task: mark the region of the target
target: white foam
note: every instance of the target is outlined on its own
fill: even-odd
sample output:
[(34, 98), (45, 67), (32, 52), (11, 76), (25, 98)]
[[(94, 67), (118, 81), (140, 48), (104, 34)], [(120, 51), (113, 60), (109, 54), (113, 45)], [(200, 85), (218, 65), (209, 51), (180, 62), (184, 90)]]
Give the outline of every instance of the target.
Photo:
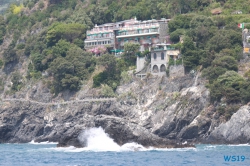
[(250, 146), (250, 144), (246, 143), (248, 144), (230, 144), (226, 146)]
[(81, 133), (79, 137), (80, 141), (82, 141), (86, 142), (86, 150), (95, 151), (118, 151), (120, 150), (120, 146), (113, 141), (104, 131), (101, 127), (97, 128), (93, 128), (86, 130), (82, 133)]
[(104, 131), (101, 127), (97, 128), (93, 128), (86, 130), (82, 133), (81, 133), (79, 137), (80, 141), (82, 141), (86, 142), (86, 146), (85, 148), (81, 148), (87, 151), (128, 151), (135, 151), (142, 150), (146, 149), (141, 145), (136, 143), (128, 143), (121, 146), (120, 146), (111, 139)]
[(146, 148), (139, 144), (134, 142), (123, 144), (125, 145), (120, 146), (116, 143), (115, 143), (113, 139), (108, 136), (101, 127), (97, 128), (92, 128), (84, 131), (79, 135), (78, 139), (86, 144), (86, 147), (82, 148), (76, 148), (72, 146), (68, 147), (50, 148), (48, 149), (52, 150), (66, 152), (82, 152), (87, 151), (100, 152), (104, 152), (111, 151), (116, 152), (135, 151), (154, 151), (152, 150), (161, 151), (187, 151), (195, 149), (196, 148), (154, 148), (152, 147)]
[(43, 142), (35, 142), (33, 139), (30, 143), (29, 141), (29, 144), (38, 144), (36, 145), (43, 144), (58, 144), (58, 142), (51, 142), (47, 141)]

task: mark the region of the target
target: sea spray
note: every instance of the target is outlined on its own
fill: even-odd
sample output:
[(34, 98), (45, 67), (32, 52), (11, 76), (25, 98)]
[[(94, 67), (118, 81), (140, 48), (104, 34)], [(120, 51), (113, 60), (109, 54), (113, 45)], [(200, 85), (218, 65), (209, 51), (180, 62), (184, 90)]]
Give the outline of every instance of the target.
[(29, 144), (39, 145), (46, 144), (58, 144), (58, 142), (51, 142), (47, 141), (43, 142), (35, 142), (33, 139), (30, 143), (29, 141)]
[(103, 128), (99, 127), (100, 128), (94, 128), (88, 129), (82, 132), (78, 137), (81, 142), (84, 142), (85, 146), (84, 150), (93, 151), (133, 151), (142, 150), (146, 149), (141, 145), (136, 143), (128, 143), (121, 146), (114, 142), (112, 138), (109, 137), (107, 133), (104, 132)]

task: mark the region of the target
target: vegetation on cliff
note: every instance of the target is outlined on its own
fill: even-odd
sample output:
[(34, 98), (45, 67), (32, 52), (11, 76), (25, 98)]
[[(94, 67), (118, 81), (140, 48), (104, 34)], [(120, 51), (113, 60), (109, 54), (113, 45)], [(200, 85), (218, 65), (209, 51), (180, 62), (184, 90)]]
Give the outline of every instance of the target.
[[(126, 82), (131, 79), (123, 72), (134, 68), (138, 45), (134, 44), (130, 44), (125, 45), (125, 54), (118, 59), (112, 55), (107, 53), (99, 57), (94, 56), (89, 52), (84, 49), (84, 40), (86, 36), (86, 30), (91, 28), (96, 24), (119, 21), (136, 17), (140, 20), (167, 18), (171, 18), (168, 31), (171, 40), (176, 48), (180, 48), (186, 72), (195, 71), (202, 71), (203, 76), (208, 80), (207, 86), (210, 90), (211, 94), (211, 103), (221, 105), (238, 106), (248, 102), (250, 98), (250, 90), (249, 71), (243, 77), (237, 73), (238, 69), (238, 63), (242, 56), (242, 40), (241, 29), (237, 28), (238, 23), (250, 21), (248, 17), (250, 12), (249, 1), (234, 1), (218, 0), (214, 1), (206, 0), (138, 0), (134, 1), (128, 0), (118, 2), (111, 0), (91, 0), (87, 1), (81, 0), (48, 0), (44, 1), (40, 0), (25, 0), (23, 4), (16, 3), (12, 4), (6, 12), (4, 16), (0, 16), (0, 38), (1, 56), (0, 63), (4, 72), (8, 73), (13, 72), (11, 90), (14, 92), (20, 90), (25, 83), (25, 81), (42, 79), (44, 84), (48, 86), (53, 94), (57, 94), (65, 90), (78, 91), (86, 81), (93, 78), (93, 87), (103, 87), (102, 95), (111, 96), (115, 95), (109, 90), (115, 90), (121, 81)], [(29, 62), (26, 75), (22, 77), (18, 71), (11, 71), (9, 67), (22, 62), (23, 57)], [(215, 9), (223, 13), (220, 15), (212, 15)], [(239, 8), (243, 14), (232, 14)], [(180, 44), (180, 36), (185, 40)], [(230, 115), (235, 111), (224, 112)], [(146, 51), (143, 55), (149, 54)], [(102, 65), (103, 70), (99, 70)], [(223, 114), (223, 110), (219, 112)]]

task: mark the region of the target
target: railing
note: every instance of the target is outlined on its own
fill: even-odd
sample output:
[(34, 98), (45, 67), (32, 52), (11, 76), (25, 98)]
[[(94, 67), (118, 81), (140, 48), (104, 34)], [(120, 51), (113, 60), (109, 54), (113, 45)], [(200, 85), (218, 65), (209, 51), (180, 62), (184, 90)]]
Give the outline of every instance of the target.
[(153, 33), (158, 32), (158, 28), (154, 29), (150, 29), (138, 30), (127, 30), (129, 31), (125, 30), (120, 30), (124, 32), (120, 32), (119, 34), (119, 31), (117, 36), (133, 35), (145, 34), (149, 33)]
[(157, 51), (161, 51), (165, 49), (163, 48), (155, 48), (152, 50)]

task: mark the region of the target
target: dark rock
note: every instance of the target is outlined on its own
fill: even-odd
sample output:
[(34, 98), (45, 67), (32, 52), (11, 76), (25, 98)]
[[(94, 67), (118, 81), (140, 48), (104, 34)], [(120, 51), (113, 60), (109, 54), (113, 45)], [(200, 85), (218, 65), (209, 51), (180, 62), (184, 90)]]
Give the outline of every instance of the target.
[[(209, 92), (201, 82), (198, 86), (193, 86), (195, 78), (189, 75), (171, 80), (164, 78), (150, 78), (144, 81), (133, 82), (127, 85), (118, 88), (119, 100), (115, 101), (81, 102), (61, 103), (47, 104), (23, 100), (18, 100), (2, 101), (0, 109), (0, 143), (29, 142), (33, 140), (37, 142), (49, 141), (54, 142), (59, 142), (58, 147), (67, 146), (84, 147), (87, 141), (79, 139), (79, 135), (86, 129), (96, 127), (102, 127), (107, 134), (117, 143), (121, 145), (132, 142), (136, 142), (146, 147), (152, 146), (159, 147), (184, 147), (193, 146), (194, 143), (246, 143), (250, 141), (250, 121), (249, 106), (244, 106), (236, 113), (232, 117), (227, 123), (221, 124), (220, 119), (216, 117), (214, 106), (209, 105)], [(51, 97), (46, 89), (45, 91), (40, 84), (30, 91), (30, 96), (32, 100), (37, 99), (45, 93), (44, 97), (37, 101), (50, 102)], [(20, 91), (18, 97), (27, 95), (23, 95)], [(68, 93), (64, 95), (70, 98)], [(182, 143), (189, 142), (186, 144)]]

